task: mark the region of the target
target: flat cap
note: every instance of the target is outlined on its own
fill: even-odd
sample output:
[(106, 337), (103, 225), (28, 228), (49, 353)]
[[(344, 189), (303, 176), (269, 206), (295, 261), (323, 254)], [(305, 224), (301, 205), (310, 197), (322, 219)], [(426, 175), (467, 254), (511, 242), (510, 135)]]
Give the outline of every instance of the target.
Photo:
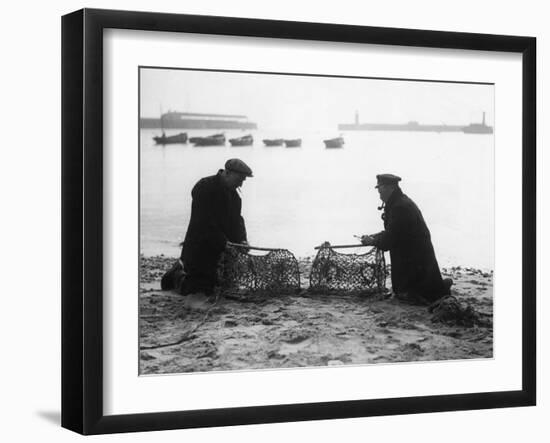
[(226, 160), (225, 167), (226, 170), (236, 172), (244, 175), (248, 177), (254, 177), (251, 169), (246, 163), (239, 159), (235, 158), (233, 159)]
[(377, 188), (381, 185), (397, 185), (400, 180), (401, 182), (401, 177), (391, 174), (380, 174), (376, 176), (377, 180), (377, 185), (374, 187)]

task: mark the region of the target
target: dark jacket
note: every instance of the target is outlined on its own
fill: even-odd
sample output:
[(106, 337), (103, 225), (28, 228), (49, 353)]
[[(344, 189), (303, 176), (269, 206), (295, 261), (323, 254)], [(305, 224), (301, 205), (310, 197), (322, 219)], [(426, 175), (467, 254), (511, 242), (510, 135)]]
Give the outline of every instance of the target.
[(247, 239), (244, 220), (241, 215), (241, 199), (236, 190), (232, 190), (225, 187), (222, 181), (221, 170), (216, 175), (203, 178), (199, 180), (192, 190), (192, 204), (191, 215), (185, 239), (183, 243), (181, 256), (184, 266), (190, 277), (187, 283), (193, 286), (188, 292), (202, 290), (210, 290), (216, 282), (216, 269), (218, 261), (227, 241), (239, 243)]
[(419, 209), (413, 201), (397, 188), (386, 203), (382, 217), (384, 221), (384, 231), (374, 235), (374, 245), (385, 251), (390, 250), (392, 288), (395, 293), (406, 293), (423, 297), (428, 300), (435, 300), (448, 293), (448, 288), (443, 283), (431, 240), (430, 233)]

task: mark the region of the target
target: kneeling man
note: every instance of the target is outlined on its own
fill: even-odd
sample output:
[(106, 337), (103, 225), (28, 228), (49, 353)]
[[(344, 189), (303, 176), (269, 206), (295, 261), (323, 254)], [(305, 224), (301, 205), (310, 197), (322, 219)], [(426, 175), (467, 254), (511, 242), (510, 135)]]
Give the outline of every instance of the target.
[(361, 237), (362, 244), (375, 246), (382, 250), (390, 252), (392, 291), (399, 298), (409, 299), (414, 301), (433, 302), (445, 295), (450, 294), (451, 279), (442, 279), (434, 251), (429, 230), (417, 205), (406, 195), (402, 191), (399, 185), (400, 177), (390, 174), (379, 174), (376, 187), (383, 203), (379, 209), (384, 209), (382, 216), (384, 224), (384, 230), (378, 233)]
[(210, 295), (217, 284), (217, 268), (218, 262), (228, 242), (247, 244), (247, 236), (244, 219), (241, 214), (241, 199), (237, 191), (246, 179), (253, 176), (252, 171), (241, 159), (230, 159), (225, 164), (225, 168), (219, 170), (217, 174), (200, 179), (193, 188), (191, 193), (192, 199), (191, 215), (186, 235), (182, 247), (180, 260), (163, 276), (161, 283), (162, 289), (177, 289), (182, 295), (195, 294)]

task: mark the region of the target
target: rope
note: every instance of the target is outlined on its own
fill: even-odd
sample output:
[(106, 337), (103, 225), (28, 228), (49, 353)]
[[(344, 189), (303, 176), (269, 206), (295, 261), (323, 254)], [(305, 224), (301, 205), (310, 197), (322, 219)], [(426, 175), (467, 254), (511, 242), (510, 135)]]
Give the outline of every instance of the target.
[(208, 309), (200, 322), (191, 329), (187, 331), (176, 341), (157, 345), (145, 346), (140, 346), (140, 350), (149, 350), (163, 348), (178, 345), (193, 338), (190, 336), (199, 329), (206, 321), (209, 316), (211, 311), (217, 304), (219, 300), (219, 291), (214, 302)]

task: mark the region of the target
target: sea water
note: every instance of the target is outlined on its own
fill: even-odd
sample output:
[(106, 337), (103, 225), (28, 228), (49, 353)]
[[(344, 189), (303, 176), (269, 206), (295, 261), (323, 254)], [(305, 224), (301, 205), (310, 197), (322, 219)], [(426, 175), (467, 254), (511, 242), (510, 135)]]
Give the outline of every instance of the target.
[[(140, 252), (146, 256), (162, 254), (177, 257), (190, 219), (192, 186), (202, 177), (215, 174), (229, 158), (241, 158), (253, 169), (254, 177), (246, 180), (240, 190), (249, 243), (253, 246), (288, 249), (298, 257), (314, 256), (315, 246), (327, 241), (335, 245), (359, 244), (354, 235), (371, 234), (383, 229), (378, 193), (375, 187), (377, 173), (392, 173), (402, 177), (401, 188), (418, 205), (431, 232), (435, 252), (441, 267), (458, 266), (492, 269), (494, 257), (494, 139), (492, 135), (453, 133), (357, 131), (331, 134), (319, 132), (295, 134), (272, 134), (259, 131), (225, 131), (226, 139), (251, 133), (254, 138), (253, 146), (233, 147), (227, 141), (225, 146), (197, 147), (191, 144), (156, 145), (152, 137), (161, 133), (157, 130), (140, 130)], [(261, 141), (265, 138), (302, 138), (301, 148), (267, 147)], [(345, 142), (342, 149), (326, 149), (322, 139), (343, 135)], [(188, 131), (189, 137), (209, 135), (217, 131)], [(358, 247), (341, 252), (366, 252), (366, 248)], [(165, 133), (171, 135), (182, 131), (172, 130)]]

